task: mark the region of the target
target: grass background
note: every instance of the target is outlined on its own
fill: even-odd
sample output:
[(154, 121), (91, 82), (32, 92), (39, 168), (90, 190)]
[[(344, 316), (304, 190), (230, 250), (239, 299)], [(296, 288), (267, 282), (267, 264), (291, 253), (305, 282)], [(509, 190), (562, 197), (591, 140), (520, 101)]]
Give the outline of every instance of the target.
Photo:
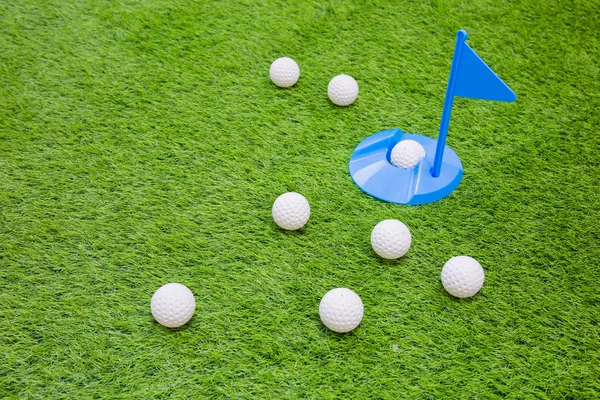
[[(21, 0), (0, 3), (0, 394), (3, 398), (380, 398), (393, 399), (504, 398), (579, 399), (600, 397), (600, 353), (599, 216), (600, 2), (557, 0), (304, 1), (237, 1), (133, 0), (111, 1)], [(515, 104), (456, 99), (448, 143), (462, 158), (466, 173), (457, 191), (435, 204), (411, 207), (382, 203), (361, 192), (348, 177), (347, 162), (354, 147), (369, 134), (392, 127), (436, 137), (457, 29), (467, 29), (470, 45), (519, 95)], [(153, 291), (166, 282), (183, 282), (196, 294), (197, 313), (186, 327), (170, 331), (154, 322), (148, 305)], [(348, 335), (333, 334), (321, 325), (317, 309), (322, 294), (334, 287), (350, 287), (362, 297), (366, 314), (360, 327)], [(487, 273), (484, 288), (473, 300), (457, 300), (445, 294), (438, 277), (446, 259), (463, 254), (478, 258)], [(379, 219), (398, 218), (411, 228), (414, 243), (406, 257), (394, 262), (379, 260), (370, 249), (369, 233)], [(270, 215), (273, 200), (284, 191), (302, 192), (312, 204), (312, 219), (300, 233), (278, 230)], [(341, 72), (354, 76), (361, 87), (358, 102), (344, 109), (330, 104), (325, 91), (330, 79)], [(292, 89), (278, 89), (267, 79), (270, 62), (281, 56), (291, 56), (301, 65), (301, 80)]]

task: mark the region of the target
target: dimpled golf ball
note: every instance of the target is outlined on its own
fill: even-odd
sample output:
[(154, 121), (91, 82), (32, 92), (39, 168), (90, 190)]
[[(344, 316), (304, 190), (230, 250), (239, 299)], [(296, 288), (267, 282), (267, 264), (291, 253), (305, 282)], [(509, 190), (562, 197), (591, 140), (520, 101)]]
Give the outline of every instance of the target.
[(172, 328), (179, 327), (187, 323), (191, 318), (195, 310), (195, 299), (190, 289), (183, 285), (178, 283), (168, 283), (157, 290), (152, 297), (151, 302), (151, 311), (153, 316), (158, 323), (166, 327)]
[(481, 288), (484, 282), (484, 271), (478, 261), (468, 256), (458, 256), (450, 259), (444, 266), (441, 273), (441, 281), (446, 291), (453, 296), (460, 298), (466, 298), (474, 296)]
[(401, 257), (407, 253), (411, 244), (411, 233), (405, 224), (400, 221), (393, 219), (389, 219), (380, 222), (375, 226), (371, 233), (371, 244), (374, 251), (381, 257), (385, 259), (396, 259)]
[(336, 288), (326, 293), (321, 300), (319, 307), (319, 312), (321, 320), (325, 326), (335, 332), (342, 333), (348, 332), (356, 328), (360, 323), (363, 317), (364, 309), (363, 304), (360, 298), (356, 293), (349, 289), (343, 288)]
[(390, 159), (392, 164), (400, 168), (409, 169), (414, 168), (425, 155), (425, 151), (422, 145), (413, 140), (402, 140), (395, 145), (391, 152)]
[(296, 230), (302, 228), (307, 222), (310, 216), (310, 206), (305, 197), (298, 193), (292, 192), (281, 194), (274, 202), (272, 209), (272, 215), (276, 224), (282, 228), (288, 230)]
[(334, 77), (330, 82), (328, 86), (328, 95), (330, 100), (335, 104), (339, 106), (346, 106), (352, 104), (357, 98), (359, 91), (358, 84), (353, 77), (343, 74)]
[(280, 87), (285, 88), (293, 86), (298, 80), (300, 75), (300, 70), (298, 64), (292, 59), (288, 57), (279, 58), (272, 63), (270, 69), (270, 78), (274, 84)]

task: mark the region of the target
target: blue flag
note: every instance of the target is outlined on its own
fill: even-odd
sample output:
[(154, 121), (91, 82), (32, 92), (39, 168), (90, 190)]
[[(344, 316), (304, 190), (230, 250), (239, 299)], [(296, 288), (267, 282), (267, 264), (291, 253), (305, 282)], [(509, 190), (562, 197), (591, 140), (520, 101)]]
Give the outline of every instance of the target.
[(456, 73), (457, 73), (454, 89), (454, 96), (496, 101), (513, 102), (516, 100), (516, 95), (485, 63), (469, 46), (466, 42), (463, 42)]
[(440, 177), (441, 168), (453, 101), (455, 96), (487, 100), (511, 102), (516, 101), (516, 95), (481, 59), (465, 42), (468, 36), (466, 31), (460, 30), (457, 34), (457, 38), (444, 105), (432, 173), (432, 177)]
[[(446, 143), (453, 103), (456, 96), (479, 99), (512, 102), (516, 100), (516, 95), (483, 61), (465, 42), (468, 36), (466, 31), (461, 30), (457, 32), (454, 52), (437, 140), (422, 135), (405, 133), (399, 129), (393, 129), (382, 131), (368, 137), (357, 146), (352, 155), (349, 164), (349, 170), (353, 180), (366, 193), (385, 201), (402, 204), (424, 204), (436, 201), (450, 194), (459, 184), (463, 176), (463, 168), (459, 157)], [(413, 168), (399, 168), (391, 164), (390, 154), (397, 144), (404, 140), (413, 140), (420, 144), (425, 151), (425, 156)], [(462, 107), (468, 106), (467, 102), (460, 102)]]

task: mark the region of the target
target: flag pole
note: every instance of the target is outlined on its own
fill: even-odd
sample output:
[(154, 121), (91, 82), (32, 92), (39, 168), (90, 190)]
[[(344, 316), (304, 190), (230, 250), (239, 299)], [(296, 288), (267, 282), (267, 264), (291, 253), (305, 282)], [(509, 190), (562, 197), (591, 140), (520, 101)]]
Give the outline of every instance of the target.
[(432, 176), (435, 178), (439, 177), (446, 140), (454, 97), (454, 92), (463, 44), (468, 36), (467, 32), (464, 30), (459, 30), (457, 33), (457, 37), (447, 89), (446, 94), (438, 137), (433, 169), (432, 170)]

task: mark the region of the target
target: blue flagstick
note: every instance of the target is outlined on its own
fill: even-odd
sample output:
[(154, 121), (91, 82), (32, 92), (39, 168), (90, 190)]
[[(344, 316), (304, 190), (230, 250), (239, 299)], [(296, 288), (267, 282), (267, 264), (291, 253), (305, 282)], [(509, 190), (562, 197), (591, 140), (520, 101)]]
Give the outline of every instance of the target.
[[(515, 94), (466, 43), (467, 32), (462, 30), (457, 33), (456, 45), (447, 89), (439, 132), (437, 140), (423, 135), (406, 133), (397, 128), (380, 131), (365, 138), (353, 151), (349, 164), (349, 172), (356, 185), (369, 194), (379, 199), (393, 203), (414, 205), (430, 203), (444, 198), (457, 188), (463, 175), (463, 168), (459, 156), (445, 144), (448, 131), (454, 96), (487, 100), (511, 102), (516, 100)], [(396, 144), (404, 140), (412, 140), (418, 142), (425, 151), (425, 155), (414, 168), (400, 168), (391, 164), (390, 155)]]
[(432, 176), (436, 178), (440, 176), (440, 172), (450, 120), (454, 97), (454, 90), (459, 69), (460, 58), (464, 43), (468, 36), (467, 32), (464, 30), (458, 30), (453, 59), (446, 94), (436, 148)]

